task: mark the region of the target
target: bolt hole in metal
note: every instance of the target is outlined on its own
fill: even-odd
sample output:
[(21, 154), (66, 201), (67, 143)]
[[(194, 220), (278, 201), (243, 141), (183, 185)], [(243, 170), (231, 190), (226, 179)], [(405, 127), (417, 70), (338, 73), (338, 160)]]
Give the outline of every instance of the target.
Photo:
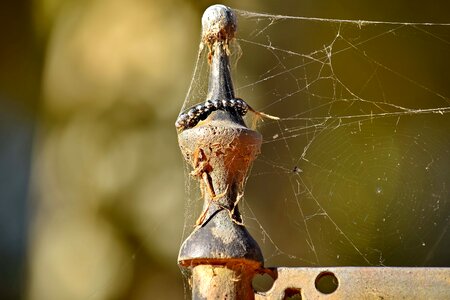
[(253, 288), (256, 292), (263, 293), (269, 291), (272, 287), (274, 283), (275, 279), (267, 273), (262, 273), (264, 274), (257, 274), (253, 277), (252, 284)]
[(315, 286), (318, 291), (324, 294), (330, 294), (336, 291), (339, 285), (338, 279), (337, 278), (334, 274), (334, 273), (328, 271), (324, 271), (319, 274), (316, 278), (315, 282)]
[(284, 290), (284, 294), (283, 299), (286, 300), (301, 300), (302, 298), (301, 293), (301, 289), (299, 288), (287, 288)]

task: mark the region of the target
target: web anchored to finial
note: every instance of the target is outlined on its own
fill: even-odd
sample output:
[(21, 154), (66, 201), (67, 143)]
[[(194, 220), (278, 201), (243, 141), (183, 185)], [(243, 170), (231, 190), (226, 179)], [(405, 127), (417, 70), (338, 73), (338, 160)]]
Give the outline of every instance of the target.
[[(235, 37), (237, 26), (237, 22), (235, 14), (230, 8), (223, 5), (213, 5), (204, 12), (202, 19), (202, 43), (208, 47), (208, 62), (212, 65), (212, 60), (216, 51), (225, 52), (219, 55), (216, 63), (221, 63), (222, 59), (226, 65), (225, 67), (229, 69), (228, 60), (230, 53), (228, 46), (230, 41)], [(210, 90), (216, 87), (220, 89), (225, 86), (228, 91), (227, 97), (222, 98), (212, 97), (204, 102), (193, 106), (180, 114), (176, 121), (175, 125), (178, 131), (182, 131), (195, 126), (201, 121), (206, 119), (212, 111), (223, 110), (230, 110), (234, 111), (241, 117), (245, 116), (249, 110), (257, 116), (271, 119), (278, 120), (279, 118), (255, 110), (242, 99), (235, 98), (230, 75), (228, 74), (223, 85), (219, 85), (213, 84), (210, 79)], [(216, 72), (217, 68), (211, 65), (211, 73)]]
[[(249, 262), (252, 256), (230, 254), (223, 243), (241, 249), (235, 242), (245, 240), (244, 222), (264, 247), (265, 265), (294, 264), (306, 266), (353, 265), (434, 264), (446, 263), (440, 254), (448, 247), (442, 238), (448, 230), (447, 206), (448, 193), (448, 152), (450, 140), (445, 128), (449, 128), (449, 93), (444, 78), (448, 78), (447, 59), (449, 26), (445, 24), (359, 21), (277, 16), (235, 11), (239, 19), (239, 34), (236, 26), (221, 21), (234, 18), (232, 11), (223, 11), (210, 8), (212, 14), (204, 17), (204, 22), (215, 26), (205, 26), (202, 42), (188, 94), (177, 124), (181, 149), (189, 165), (190, 173), (200, 185), (205, 207), (195, 211), (191, 204), (186, 211), (186, 227), (191, 229), (197, 217), (196, 228), (183, 245), (179, 258), (179, 264), (195, 270), (202, 265), (224, 265), (227, 259), (245, 256)], [(265, 99), (265, 110), (282, 112), (283, 118), (264, 127), (263, 152), (249, 178), (247, 169), (259, 151), (259, 136), (245, 126), (244, 117), (250, 108), (238, 95), (253, 104), (250, 96)], [(239, 43), (246, 73), (239, 77), (235, 96), (229, 68), (228, 58), (235, 48), (233, 42)], [(322, 273), (309, 273), (306, 284), (294, 283), (287, 288), (298, 287), (302, 295), (318, 295), (312, 279)], [(335, 270), (340, 285), (334, 294), (355, 292), (351, 282), (345, 283), (344, 275)], [(283, 280), (281, 275), (277, 280), (279, 298), (290, 295)], [(200, 272), (194, 271), (192, 286), (204, 285), (210, 278), (194, 277)], [(199, 198), (194, 191), (199, 187), (188, 180), (192, 200)], [(246, 190), (246, 202), (241, 201), (247, 178), (251, 185)], [(210, 70), (210, 81), (206, 91), (205, 70)], [(237, 203), (245, 206), (245, 213), (241, 218)], [(367, 280), (360, 287), (367, 292)]]

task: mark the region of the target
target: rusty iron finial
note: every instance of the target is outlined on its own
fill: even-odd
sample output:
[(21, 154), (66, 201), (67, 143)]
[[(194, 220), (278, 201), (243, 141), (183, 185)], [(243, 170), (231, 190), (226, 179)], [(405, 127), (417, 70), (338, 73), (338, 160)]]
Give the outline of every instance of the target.
[[(262, 267), (263, 257), (260, 248), (244, 226), (237, 204), (243, 195), (245, 178), (252, 162), (260, 151), (262, 138), (259, 133), (246, 127), (243, 117), (248, 107), (242, 99), (235, 98), (230, 72), (228, 44), (234, 37), (237, 26), (236, 17), (231, 9), (222, 5), (213, 5), (206, 10), (202, 19), (202, 40), (210, 52), (210, 73), (207, 100), (205, 104), (194, 107), (185, 114), (190, 121), (180, 118), (177, 122), (179, 144), (185, 159), (193, 168), (192, 175), (199, 179), (201, 191), (204, 198), (204, 206), (194, 230), (181, 246), (178, 261), (181, 266), (193, 269), (193, 299), (208, 299), (221, 296), (225, 292), (229, 295), (229, 299), (254, 299), (251, 281), (254, 271)], [(239, 277), (238, 282), (230, 277)]]
[(227, 47), (229, 42), (234, 38), (237, 28), (237, 22), (236, 17), (234, 13), (230, 8), (223, 5), (214, 5), (207, 8), (204, 13), (202, 17), (202, 42), (211, 50), (216, 43), (221, 44), (225, 47)]

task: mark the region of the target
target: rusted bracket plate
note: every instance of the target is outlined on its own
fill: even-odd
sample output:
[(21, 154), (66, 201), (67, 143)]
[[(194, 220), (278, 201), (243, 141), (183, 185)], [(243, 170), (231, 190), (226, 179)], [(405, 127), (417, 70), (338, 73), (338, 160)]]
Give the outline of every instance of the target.
[[(254, 298), (258, 300), (277, 299), (285, 299), (290, 290), (299, 290), (301, 294), (301, 299), (450, 299), (450, 268), (415, 268), (393, 267), (344, 267), (322, 268), (287, 268), (281, 267), (273, 269), (277, 277), (271, 289), (265, 293), (256, 294)], [(316, 279), (324, 274), (334, 275), (337, 279), (337, 289), (333, 292), (329, 294), (321, 293), (316, 287)]]

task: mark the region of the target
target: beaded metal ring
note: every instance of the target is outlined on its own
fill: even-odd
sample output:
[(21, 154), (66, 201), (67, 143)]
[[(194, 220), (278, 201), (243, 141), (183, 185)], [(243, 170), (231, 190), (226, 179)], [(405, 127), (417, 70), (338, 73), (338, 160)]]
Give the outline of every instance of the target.
[(212, 111), (234, 108), (240, 116), (245, 116), (249, 109), (249, 107), (245, 101), (241, 99), (237, 98), (238, 99), (222, 100), (208, 100), (201, 104), (194, 106), (190, 108), (184, 113), (180, 114), (175, 123), (177, 130), (181, 131), (195, 126), (202, 120), (206, 119)]
[(196, 126), (201, 120), (205, 120), (211, 112), (218, 110), (235, 109), (240, 116), (245, 116), (249, 110), (258, 115), (268, 118), (278, 120), (279, 118), (256, 111), (252, 108), (243, 100), (239, 98), (227, 100), (206, 100), (203, 104), (199, 104), (188, 109), (183, 113), (179, 115), (175, 123), (175, 125), (178, 131), (182, 131)]

